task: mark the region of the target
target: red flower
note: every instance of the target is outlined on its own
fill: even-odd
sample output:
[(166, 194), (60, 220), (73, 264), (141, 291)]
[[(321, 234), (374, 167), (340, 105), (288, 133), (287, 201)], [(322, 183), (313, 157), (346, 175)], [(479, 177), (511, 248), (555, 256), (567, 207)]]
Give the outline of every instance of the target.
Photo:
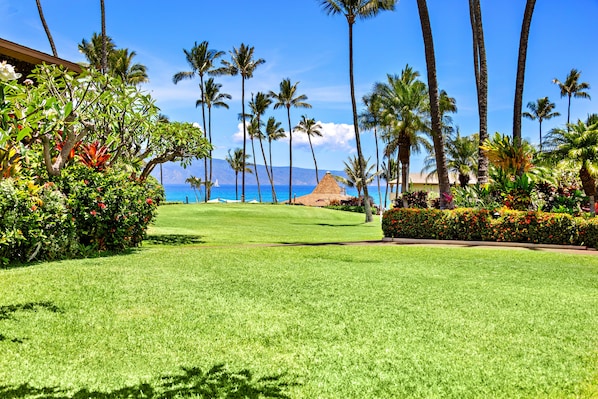
[(93, 211), (90, 211), (90, 213), (92, 216), (96, 216), (97, 212), (95, 210), (91, 210)]
[(146, 203), (150, 205), (153, 204), (153, 200), (151, 198), (147, 198), (146, 201)]
[(98, 205), (99, 208), (103, 210), (104, 208), (105, 210), (106, 206), (103, 202), (99, 202)]
[(32, 205), (31, 208), (32, 211), (34, 211), (38, 208), (37, 207), (36, 205)]

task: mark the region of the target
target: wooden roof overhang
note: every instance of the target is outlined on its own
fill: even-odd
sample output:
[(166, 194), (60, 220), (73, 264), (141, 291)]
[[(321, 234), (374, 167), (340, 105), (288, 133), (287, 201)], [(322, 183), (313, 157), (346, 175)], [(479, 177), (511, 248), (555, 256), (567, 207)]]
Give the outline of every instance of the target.
[(22, 73), (22, 79), (31, 73), (35, 66), (43, 63), (50, 64), (60, 65), (64, 67), (68, 70), (77, 73), (81, 73), (82, 69), (80, 65), (24, 46), (4, 39), (0, 38), (0, 61), (6, 60), (9, 63), (14, 66), (17, 72)]

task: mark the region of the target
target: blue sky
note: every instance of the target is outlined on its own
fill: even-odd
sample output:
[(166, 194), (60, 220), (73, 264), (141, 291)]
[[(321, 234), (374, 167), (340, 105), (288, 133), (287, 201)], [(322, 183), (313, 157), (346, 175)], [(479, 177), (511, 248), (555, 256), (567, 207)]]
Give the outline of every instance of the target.
[[(322, 11), (319, 0), (181, 0), (168, 2), (152, 0), (106, 0), (107, 31), (118, 47), (137, 51), (136, 61), (147, 66), (150, 79), (142, 88), (152, 94), (161, 110), (174, 121), (201, 122), (200, 110), (195, 108), (195, 100), (199, 97), (198, 80), (183, 81), (174, 86), (171, 78), (176, 72), (189, 70), (182, 49), (190, 49), (195, 42), (208, 41), (213, 49), (224, 51), (229, 59), (229, 51), (243, 43), (255, 47), (255, 56), (266, 61), (246, 83), (246, 93), (277, 91), (281, 80), (287, 77), (298, 84), (298, 92), (308, 96), (312, 109), (291, 109), (292, 124), (296, 125), (303, 113), (323, 124), (324, 139), (314, 141), (319, 168), (339, 170), (349, 155), (355, 152), (349, 91), (347, 25), (343, 16), (328, 16)], [(595, 22), (598, 11), (598, 0), (544, 0), (537, 3), (531, 29), (523, 104), (548, 95), (562, 116), (545, 122), (542, 128), (545, 132), (566, 122), (566, 99), (561, 99), (553, 78), (564, 80), (571, 68), (581, 69), (583, 81), (590, 82), (593, 101), (574, 99), (572, 105), (572, 119), (585, 118), (589, 112), (598, 112), (598, 26)], [(424, 81), (426, 74), (423, 44), (415, 0), (401, 0), (393, 12), (385, 12), (373, 19), (357, 22), (354, 29), (355, 79), (358, 98), (370, 91), (375, 82), (384, 81), (387, 74), (399, 74), (407, 63), (420, 72)], [(452, 117), (464, 135), (478, 131), (477, 107), (473, 69), (471, 34), (467, 0), (427, 0), (435, 42), (439, 86), (457, 99), (458, 113)], [(489, 73), (489, 131), (510, 134), (518, 45), (525, 0), (481, 0)], [(59, 56), (75, 62), (85, 61), (76, 45), (100, 30), (100, 1), (80, 0), (42, 0), (45, 16), (54, 37)], [(47, 53), (51, 52), (33, 0), (0, 0), (0, 37)], [(213, 114), (213, 132), (217, 158), (224, 158), (228, 149), (242, 146), (238, 115), (241, 111), (241, 79), (237, 77), (216, 77), (223, 86), (222, 91), (231, 94), (230, 109), (216, 109)], [(306, 138), (294, 134), (294, 166), (312, 168), (313, 162)], [(275, 166), (288, 166), (288, 142), (282, 141), (273, 146)], [(523, 137), (533, 142), (538, 140), (538, 122), (523, 119)], [(362, 139), (365, 154), (375, 159), (373, 135), (365, 132)], [(274, 116), (286, 127), (286, 112), (270, 109), (266, 116)], [(411, 170), (419, 172), (424, 155), (415, 155)]]

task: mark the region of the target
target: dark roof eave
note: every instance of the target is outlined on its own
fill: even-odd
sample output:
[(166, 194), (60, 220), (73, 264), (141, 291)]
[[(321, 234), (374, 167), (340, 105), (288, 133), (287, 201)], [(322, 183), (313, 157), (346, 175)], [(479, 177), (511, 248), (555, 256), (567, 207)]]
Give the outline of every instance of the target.
[(53, 56), (0, 38), (0, 55), (4, 55), (35, 65), (44, 63), (60, 65), (73, 72), (77, 73), (81, 73), (82, 69), (81, 66), (75, 63), (59, 58)]

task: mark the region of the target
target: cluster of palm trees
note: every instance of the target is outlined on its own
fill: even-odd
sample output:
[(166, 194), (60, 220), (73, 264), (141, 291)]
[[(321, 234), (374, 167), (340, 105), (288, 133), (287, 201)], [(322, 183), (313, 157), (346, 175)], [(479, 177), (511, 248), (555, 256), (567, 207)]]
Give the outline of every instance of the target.
[[(203, 127), (211, 144), (213, 138), (211, 122), (212, 107), (228, 107), (225, 101), (231, 99), (231, 95), (220, 92), (221, 85), (216, 83), (213, 78), (203, 79), (207, 75), (219, 76), (226, 75), (241, 75), (241, 111), (240, 116), (243, 132), (243, 147), (229, 154), (227, 160), (237, 176), (241, 173), (241, 201), (245, 202), (246, 173), (255, 173), (259, 195), (261, 202), (261, 191), (255, 147), (255, 143), (257, 139), (272, 193), (273, 202), (277, 202), (272, 163), (271, 143), (287, 135), (273, 116), (264, 121), (264, 116), (269, 107), (285, 109), (288, 123), (289, 151), (289, 200), (292, 192), (293, 131), (302, 132), (308, 135), (317, 174), (317, 163), (311, 140), (311, 136), (322, 136), (321, 127), (315, 120), (304, 115), (300, 123), (293, 129), (291, 121), (291, 108), (311, 108), (306, 95), (298, 93), (298, 82), (293, 83), (289, 78), (282, 79), (278, 92), (273, 91), (252, 93), (247, 112), (245, 102), (245, 81), (251, 78), (258, 67), (266, 62), (262, 59), (254, 56), (255, 48), (242, 43), (229, 52), (230, 60), (220, 59), (220, 67), (214, 64), (225, 52), (209, 49), (208, 41), (204, 41), (184, 51), (190, 70), (177, 73), (172, 79), (175, 84), (184, 79), (199, 77), (200, 97), (196, 103), (197, 107), (201, 106)], [(210, 162), (204, 159), (204, 184), (209, 184), (206, 188), (206, 201), (210, 199), (209, 183), (214, 178), (210, 153)], [(250, 157), (247, 150), (248, 138), (250, 142), (253, 162), (253, 170), (247, 164)], [(268, 158), (264, 146), (264, 140), (268, 140)]]

